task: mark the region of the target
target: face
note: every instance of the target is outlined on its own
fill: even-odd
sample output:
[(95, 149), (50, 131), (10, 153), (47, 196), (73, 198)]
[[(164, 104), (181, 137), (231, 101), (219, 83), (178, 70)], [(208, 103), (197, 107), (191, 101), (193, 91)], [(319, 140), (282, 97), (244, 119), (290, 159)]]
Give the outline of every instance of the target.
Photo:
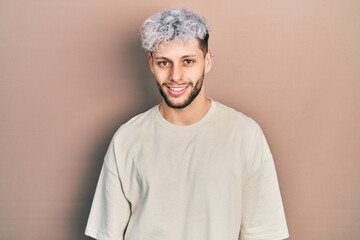
[(155, 77), (159, 91), (168, 107), (181, 109), (185, 108), (193, 102), (203, 91), (204, 79), (205, 74), (210, 71), (212, 64), (212, 58), (210, 50), (205, 55), (199, 46), (199, 41), (196, 39), (187, 41), (177, 40), (160, 45), (152, 54), (149, 54), (149, 62), (150, 68)]

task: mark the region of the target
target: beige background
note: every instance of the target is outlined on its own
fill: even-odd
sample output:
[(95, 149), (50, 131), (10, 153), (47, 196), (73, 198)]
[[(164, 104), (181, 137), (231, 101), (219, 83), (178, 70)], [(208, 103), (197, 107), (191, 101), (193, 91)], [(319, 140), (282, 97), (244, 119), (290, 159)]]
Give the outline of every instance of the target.
[[(159, 103), (160, 98), (147, 65), (145, 52), (141, 48), (138, 30), (144, 19), (158, 11), (180, 5), (174, 1), (73, 1), (57, 0), (49, 1), (1, 0), (0, 6), (0, 239), (12, 240), (33, 239), (69, 240), (88, 239), (83, 234), (102, 161), (112, 135), (119, 126), (131, 117)], [(210, 46), (215, 56), (213, 69), (206, 77), (207, 91), (209, 96), (254, 118), (262, 127), (274, 155), (290, 232), (290, 240), (360, 240), (360, 96), (360, 1), (354, 0), (341, 1), (337, 0), (229, 1), (183, 1), (181, 5), (197, 11), (206, 17), (212, 27)]]

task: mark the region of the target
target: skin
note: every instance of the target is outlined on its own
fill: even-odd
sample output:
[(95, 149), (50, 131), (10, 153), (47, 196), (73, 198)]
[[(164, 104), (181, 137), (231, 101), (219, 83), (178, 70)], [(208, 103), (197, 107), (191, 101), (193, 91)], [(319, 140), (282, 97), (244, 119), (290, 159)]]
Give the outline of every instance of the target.
[[(208, 111), (211, 105), (211, 101), (206, 97), (204, 76), (211, 70), (213, 58), (210, 50), (205, 55), (200, 48), (198, 39), (194, 39), (186, 41), (180, 40), (174, 40), (160, 45), (152, 54), (148, 53), (149, 66), (157, 82), (159, 89), (166, 95), (167, 101), (171, 104), (168, 105), (163, 96), (163, 100), (159, 107), (159, 111), (166, 120), (176, 125), (187, 125), (192, 124), (200, 120)], [(188, 101), (196, 86), (201, 89), (197, 96), (189, 105), (182, 107)], [(185, 88), (184, 90), (176, 92), (169, 88)]]

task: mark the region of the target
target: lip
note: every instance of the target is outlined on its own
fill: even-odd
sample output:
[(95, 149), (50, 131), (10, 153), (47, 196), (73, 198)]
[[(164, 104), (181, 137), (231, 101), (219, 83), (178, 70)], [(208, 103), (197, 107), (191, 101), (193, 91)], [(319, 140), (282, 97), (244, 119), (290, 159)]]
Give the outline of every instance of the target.
[(178, 96), (181, 95), (186, 92), (186, 91), (188, 87), (189, 86), (167, 86), (168, 92), (172, 95)]

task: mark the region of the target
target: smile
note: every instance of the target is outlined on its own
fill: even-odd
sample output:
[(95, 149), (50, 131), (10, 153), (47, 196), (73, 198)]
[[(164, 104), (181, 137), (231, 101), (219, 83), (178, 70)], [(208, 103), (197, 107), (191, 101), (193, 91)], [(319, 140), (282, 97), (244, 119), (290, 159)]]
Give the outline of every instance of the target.
[(186, 91), (187, 87), (187, 86), (183, 87), (167, 87), (169, 92), (171, 93), (169, 94), (176, 95), (180, 95), (184, 93)]
[(170, 87), (171, 90), (176, 91), (180, 91), (184, 89), (186, 88), (184, 87), (180, 87), (176, 88), (174, 87)]

